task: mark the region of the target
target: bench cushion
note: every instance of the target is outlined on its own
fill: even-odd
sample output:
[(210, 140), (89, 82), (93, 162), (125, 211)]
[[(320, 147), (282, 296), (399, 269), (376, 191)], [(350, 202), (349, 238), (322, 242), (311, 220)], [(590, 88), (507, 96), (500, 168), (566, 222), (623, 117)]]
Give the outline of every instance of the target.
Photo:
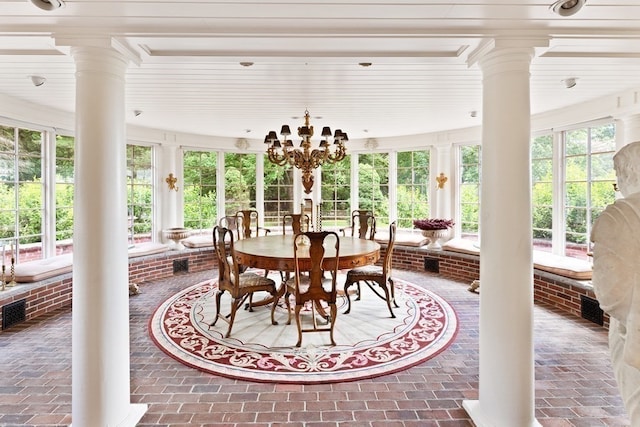
[[(420, 247), (426, 245), (429, 240), (420, 233), (411, 232), (407, 231), (397, 231), (396, 236), (395, 245), (416, 247)], [(379, 243), (384, 244), (388, 243), (389, 237), (388, 231), (381, 231), (377, 230), (375, 236), (375, 241)]]
[(72, 254), (63, 254), (39, 260), (35, 260), (29, 261), (15, 265), (14, 271), (15, 275), (15, 281), (19, 283), (28, 283), (43, 280), (54, 276), (72, 272)]
[(144, 242), (142, 243), (137, 243), (132, 247), (128, 249), (128, 254), (129, 258), (131, 258), (161, 253), (166, 251), (169, 249), (168, 245), (160, 243), (150, 242)]
[(207, 234), (203, 234), (193, 235), (187, 238), (182, 240), (181, 242), (185, 247), (192, 248), (213, 247), (213, 236), (211, 232)]
[(534, 268), (577, 280), (590, 280), (592, 277), (592, 264), (588, 261), (570, 257), (556, 255), (554, 254), (542, 251), (534, 250), (533, 253), (533, 260)]
[[(538, 270), (544, 271), (577, 280), (590, 280), (592, 277), (592, 266), (590, 262), (575, 258), (557, 255), (547, 252), (537, 250), (533, 250), (533, 267)], [(474, 241), (458, 238), (449, 241), (442, 245), (444, 250), (474, 255), (480, 255), (480, 249)]]
[(459, 238), (455, 238), (448, 241), (442, 245), (442, 249), (444, 250), (474, 255), (480, 255), (480, 249), (477, 242), (471, 240)]

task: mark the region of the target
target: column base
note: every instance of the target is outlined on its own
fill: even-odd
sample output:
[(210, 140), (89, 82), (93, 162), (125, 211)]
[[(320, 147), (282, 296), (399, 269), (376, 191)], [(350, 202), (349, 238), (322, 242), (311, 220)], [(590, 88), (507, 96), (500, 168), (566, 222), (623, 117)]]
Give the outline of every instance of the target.
[[(488, 420), (484, 415), (480, 407), (480, 400), (464, 400), (462, 404), (463, 407), (471, 418), (474, 423), (476, 427), (501, 427), (493, 421)], [(531, 423), (527, 426), (521, 426), (524, 427), (541, 427), (541, 424), (534, 418)]]
[[(148, 408), (148, 404), (129, 404), (129, 412), (126, 417), (122, 422), (117, 425), (117, 427), (135, 427), (141, 419), (146, 412)], [(72, 423), (68, 426), (72, 427)]]

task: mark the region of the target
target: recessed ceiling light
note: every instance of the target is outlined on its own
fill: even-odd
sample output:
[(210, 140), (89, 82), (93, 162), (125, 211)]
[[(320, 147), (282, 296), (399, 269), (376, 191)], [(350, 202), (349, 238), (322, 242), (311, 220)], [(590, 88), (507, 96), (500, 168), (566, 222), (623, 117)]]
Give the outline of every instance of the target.
[(32, 82), (33, 85), (37, 87), (44, 85), (45, 81), (46, 83), (46, 78), (42, 76), (33, 75), (29, 76), (29, 77)]
[(583, 7), (587, 0), (558, 0), (549, 7), (555, 13), (561, 16), (569, 16), (573, 15), (579, 11)]
[(370, 62), (361, 62), (358, 64), (362, 67), (369, 67), (373, 64)]
[(576, 86), (577, 84), (577, 79), (579, 78), (574, 77), (570, 77), (563, 80), (562, 81), (564, 84), (566, 88), (572, 88)]
[(58, 9), (64, 7), (65, 3), (61, 0), (30, 0), (30, 2), (39, 8), (46, 11), (50, 11)]
[(138, 110), (134, 110), (133, 112), (135, 117), (136, 117), (140, 116), (143, 112), (144, 111)]
[(240, 65), (244, 67), (250, 67), (254, 65), (254, 62), (247, 61), (244, 61), (240, 62)]

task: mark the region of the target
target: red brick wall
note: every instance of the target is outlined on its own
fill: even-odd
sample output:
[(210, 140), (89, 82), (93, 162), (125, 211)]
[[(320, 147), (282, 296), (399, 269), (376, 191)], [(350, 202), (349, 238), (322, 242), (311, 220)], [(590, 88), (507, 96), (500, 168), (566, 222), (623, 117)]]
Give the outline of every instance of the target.
[[(472, 281), (480, 278), (478, 256), (448, 252), (427, 250), (423, 248), (416, 248), (396, 245), (393, 254), (393, 268), (412, 270), (424, 270), (424, 258), (433, 258), (439, 260), (439, 274), (445, 277), (471, 284)], [(534, 271), (534, 301), (546, 304), (565, 312), (581, 317), (581, 294), (596, 299), (594, 292), (577, 283), (572, 284), (570, 279), (563, 278), (553, 279), (551, 274), (542, 275)], [(604, 317), (604, 326), (608, 327), (609, 319), (605, 312)], [(381, 252), (381, 261), (387, 246), (383, 245)]]
[[(72, 301), (72, 274), (69, 273), (58, 278), (47, 279), (41, 283), (25, 284), (20, 284), (15, 288), (8, 288), (4, 292), (0, 292), (0, 307), (22, 299), (26, 299), (26, 320), (33, 319), (63, 307), (70, 306)], [(132, 258), (129, 262), (129, 283), (139, 283), (164, 278), (173, 275), (173, 261), (188, 259), (189, 272), (195, 272), (213, 269), (217, 264), (212, 248), (189, 251), (169, 251), (163, 254)], [(0, 329), (2, 320), (0, 317)]]

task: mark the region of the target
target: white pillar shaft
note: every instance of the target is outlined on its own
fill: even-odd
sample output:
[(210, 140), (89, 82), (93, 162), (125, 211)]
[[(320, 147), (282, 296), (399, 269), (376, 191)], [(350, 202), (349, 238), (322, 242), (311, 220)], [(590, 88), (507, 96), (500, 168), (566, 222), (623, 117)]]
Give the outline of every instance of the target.
[(77, 426), (119, 426), (129, 415), (130, 407), (128, 274), (125, 133), (125, 80), (126, 62), (120, 54), (112, 50), (92, 47), (73, 47), (71, 51), (76, 63), (76, 163), (75, 183), (72, 348), (72, 423)]
[[(429, 185), (431, 194), (437, 196), (432, 198), (435, 202), (435, 216), (438, 218), (452, 218), (451, 200), (453, 184), (451, 170), (451, 159), (452, 145), (440, 146), (435, 148), (435, 168), (431, 168), (431, 175)], [(443, 172), (448, 179), (441, 190), (438, 186), (436, 179)]]
[[(624, 137), (624, 141), (623, 146), (628, 144), (632, 142), (640, 141), (640, 114), (633, 114), (635, 115), (628, 116), (623, 119), (624, 127), (623, 133)], [(621, 146), (617, 148), (622, 148)]]
[(538, 425), (534, 417), (533, 302), (530, 164), (530, 114), (529, 69), (533, 48), (496, 49), (482, 59), (480, 64), (483, 72), (483, 135), (482, 140), (481, 241), (480, 274), (481, 287), (480, 306), (480, 341), (479, 402), (476, 409), (480, 423), (474, 418), (478, 426), (506, 427)]
[[(160, 147), (162, 161), (160, 171), (159, 193), (162, 203), (160, 203), (162, 220), (160, 230), (162, 241), (167, 241), (162, 232), (164, 229), (183, 226), (182, 217), (178, 218), (178, 197), (184, 189), (184, 182), (183, 175), (179, 173), (176, 167), (177, 163), (177, 146), (168, 145)], [(169, 189), (169, 185), (166, 181), (170, 173), (179, 180), (175, 183), (179, 191)]]

